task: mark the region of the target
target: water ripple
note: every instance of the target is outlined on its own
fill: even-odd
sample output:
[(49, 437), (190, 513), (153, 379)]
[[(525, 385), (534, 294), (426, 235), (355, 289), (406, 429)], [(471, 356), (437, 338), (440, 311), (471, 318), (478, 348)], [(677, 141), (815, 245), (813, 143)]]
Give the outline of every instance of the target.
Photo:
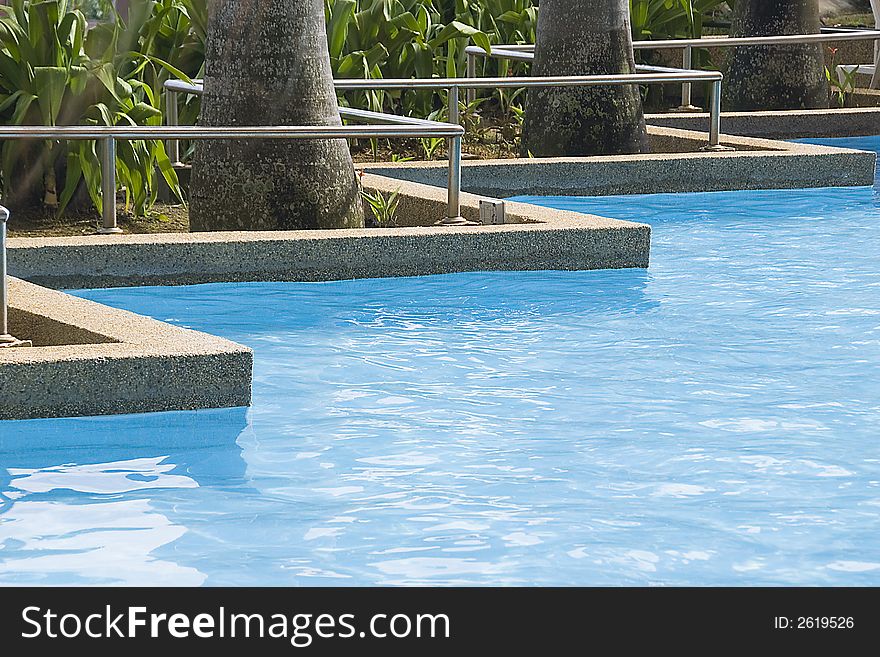
[[(87, 291), (83, 296), (229, 337), (256, 349), (254, 404), (246, 419), (240, 410), (0, 424), (0, 581), (22, 583), (339, 584), (577, 584), (880, 585), (880, 230), (880, 199), (871, 188), (533, 200), (540, 203), (652, 223), (652, 267), (647, 271), (485, 273), (314, 284), (269, 283)], [(857, 142), (880, 150), (878, 139)]]

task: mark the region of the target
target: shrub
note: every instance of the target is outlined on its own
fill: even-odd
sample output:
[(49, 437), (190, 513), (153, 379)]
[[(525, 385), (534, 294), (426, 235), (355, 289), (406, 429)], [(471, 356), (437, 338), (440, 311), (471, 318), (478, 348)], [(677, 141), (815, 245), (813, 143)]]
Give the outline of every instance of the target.
[[(116, 17), (89, 30), (85, 15), (69, 0), (13, 1), (0, 16), (0, 120), (9, 125), (161, 125), (161, 85), (169, 75), (189, 79), (179, 69), (152, 54), (152, 44), (161, 32), (159, 15), (171, 1), (138, 4), (142, 19), (125, 25)], [(94, 141), (61, 142), (53, 140), (37, 143), (9, 139), (2, 145), (2, 171), (4, 198), (15, 204), (42, 202), (63, 212), (83, 180), (94, 205), (101, 210), (99, 161)], [(125, 188), (127, 207), (141, 217), (156, 199), (159, 171), (173, 191), (180, 197), (179, 185), (161, 141), (118, 141), (116, 166), (119, 184)]]

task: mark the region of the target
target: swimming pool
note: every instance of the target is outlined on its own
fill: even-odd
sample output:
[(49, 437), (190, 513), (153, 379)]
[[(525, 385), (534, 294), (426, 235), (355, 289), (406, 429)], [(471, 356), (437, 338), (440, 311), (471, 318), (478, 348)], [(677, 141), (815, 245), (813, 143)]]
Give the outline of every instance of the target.
[[(79, 295), (236, 340), (256, 349), (254, 407), (245, 409), (0, 423), (0, 583), (277, 585), (468, 584), (880, 585), (880, 200), (874, 188), (527, 200), (653, 224), (652, 266), (646, 271), (488, 273), (311, 284), (237, 284), (83, 291)], [(880, 138), (855, 140), (854, 144), (880, 150)]]

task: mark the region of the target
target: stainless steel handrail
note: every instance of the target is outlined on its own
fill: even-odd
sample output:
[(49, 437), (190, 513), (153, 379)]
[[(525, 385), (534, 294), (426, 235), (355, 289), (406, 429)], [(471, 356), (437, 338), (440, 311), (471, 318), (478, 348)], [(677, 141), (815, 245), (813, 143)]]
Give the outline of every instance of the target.
[[(664, 72), (656, 72), (608, 75), (525, 77), (430, 78), (402, 79), (367, 79), (337, 80), (335, 84), (336, 88), (345, 90), (366, 89), (395, 89), (446, 88), (452, 87), (465, 88), (536, 87), (571, 86), (613, 86), (656, 83), (685, 80), (702, 81), (713, 81), (723, 79), (722, 73), (715, 71), (689, 71), (674, 69), (664, 69)], [(648, 67), (640, 67), (648, 71)]]
[[(461, 139), (465, 132), (462, 126), (404, 117), (389, 117), (395, 119), (392, 125), (364, 126), (353, 125), (335, 126), (248, 126), (226, 127), (172, 126), (0, 126), (0, 139), (42, 140), (47, 139), (70, 140), (99, 140), (102, 145), (101, 159), (102, 179), (102, 222), (101, 233), (121, 233), (117, 225), (115, 196), (116, 190), (115, 140), (279, 139), (319, 139), (444, 137), (450, 141), (447, 198), (447, 216), (441, 223), (445, 225), (454, 225), (466, 223), (461, 217), (460, 206), (461, 166)], [(378, 114), (358, 110), (358, 118), (379, 120)]]
[[(723, 75), (717, 71), (694, 70), (640, 65), (636, 68), (648, 73), (608, 75), (530, 77), (484, 77), (470, 76), (462, 78), (340, 79), (334, 80), (334, 87), (339, 90), (406, 89), (444, 89), (454, 87), (467, 88), (518, 87), (582, 86), (621, 85), (689, 80), (694, 81), (713, 81), (723, 79)], [(203, 79), (193, 79), (192, 84), (179, 80), (169, 80), (164, 84), (166, 91), (197, 95), (203, 93)], [(381, 114), (402, 121), (424, 121), (420, 119)], [(340, 107), (340, 111), (366, 111)], [(499, 50), (493, 49), (493, 55)]]
[[(733, 37), (725, 36), (684, 39), (651, 40), (633, 41), (634, 50), (651, 49), (675, 49), (688, 46), (693, 47), (730, 47), (754, 45), (772, 45), (795, 44), (864, 40), (880, 40), (880, 30), (842, 29), (838, 32), (825, 32), (818, 34), (780, 35), (745, 37)], [(506, 44), (491, 47), (493, 52), (498, 48), (528, 52), (535, 49), (535, 44)], [(467, 49), (477, 54), (485, 54), (485, 50), (478, 46), (468, 46)]]
[[(688, 39), (677, 39), (637, 41), (633, 42), (633, 50), (672, 49), (683, 48), (682, 68), (690, 70), (693, 65), (693, 48), (707, 47), (724, 48), (742, 46), (829, 43), (844, 41), (873, 40), (880, 43), (880, 30), (841, 28), (824, 28), (821, 34), (779, 35), (748, 37), (707, 37)], [(476, 77), (476, 57), (488, 57), (529, 61), (534, 58), (526, 55), (533, 53), (535, 48), (534, 44), (503, 44), (492, 47), (492, 52), (488, 55), (483, 48), (476, 46), (469, 46), (465, 49), (467, 65), (468, 77)], [(700, 109), (692, 105), (692, 82), (686, 80), (682, 85), (682, 103), (681, 110), (695, 111)], [(474, 99), (469, 96), (469, 102)]]
[(339, 107), (340, 116), (356, 119), (369, 123), (380, 123), (406, 125), (433, 126), (448, 126), (450, 123), (447, 123), (390, 114), (346, 107)]
[[(459, 89), (501, 88), (606, 86), (679, 82), (710, 82), (712, 98), (708, 149), (720, 150), (720, 101), (723, 76), (721, 72), (677, 69), (662, 67), (638, 66), (640, 73), (611, 75), (527, 77), (478, 77), (470, 75), (464, 78), (360, 79), (338, 79), (333, 82), (336, 90), (412, 89), (448, 89), (448, 121), (453, 124), (459, 124)], [(180, 80), (170, 80), (165, 83), (166, 94), (166, 104), (175, 108), (165, 114), (169, 122), (177, 120), (177, 93), (200, 95), (204, 92), (202, 80), (196, 79), (191, 84)], [(167, 148), (173, 162), (179, 162), (179, 147), (176, 141), (170, 141)], [(348, 108), (339, 108), (342, 115), (365, 112)], [(395, 117), (400, 122), (406, 117)], [(420, 119), (407, 119), (411, 121), (424, 121)], [(519, 53), (507, 53), (519, 57)]]
[(42, 140), (47, 139), (72, 140), (87, 140), (109, 138), (124, 140), (162, 140), (171, 138), (188, 139), (343, 139), (375, 137), (396, 137), (411, 138), (420, 136), (443, 137), (452, 137), (464, 134), (464, 129), (457, 125), (433, 122), (424, 128), (416, 125), (382, 126), (239, 126), (232, 127), (222, 126), (213, 127), (203, 126), (82, 126), (78, 125), (64, 126), (0, 126), (0, 139)]

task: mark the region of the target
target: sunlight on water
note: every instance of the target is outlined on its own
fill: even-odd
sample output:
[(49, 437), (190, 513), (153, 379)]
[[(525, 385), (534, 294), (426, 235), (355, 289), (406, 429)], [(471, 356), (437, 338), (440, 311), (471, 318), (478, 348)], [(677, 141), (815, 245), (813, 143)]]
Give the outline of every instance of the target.
[[(263, 283), (84, 291), (79, 295), (239, 341), (256, 350), (254, 408), (131, 416), (0, 423), (0, 582), (28, 584), (334, 585), (539, 584), (880, 585), (880, 230), (880, 200), (870, 188), (528, 200), (653, 224), (652, 267), (646, 271), (491, 273), (311, 284)], [(878, 149), (880, 139), (853, 142)]]

